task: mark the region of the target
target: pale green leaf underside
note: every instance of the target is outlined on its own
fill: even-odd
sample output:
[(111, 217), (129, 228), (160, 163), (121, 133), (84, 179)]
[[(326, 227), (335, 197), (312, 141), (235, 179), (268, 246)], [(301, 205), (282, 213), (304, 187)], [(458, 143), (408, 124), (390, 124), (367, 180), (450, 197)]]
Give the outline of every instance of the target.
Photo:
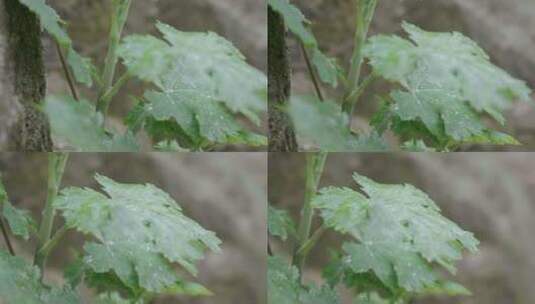
[(38, 268), (28, 263), (20, 257), (14, 257), (4, 251), (0, 250), (0, 298), (4, 304), (17, 304), (21, 303), (28, 304), (76, 304), (81, 302), (78, 296), (72, 291), (67, 289), (63, 290), (58, 288), (51, 288), (42, 284), (40, 280), (40, 276)]
[(294, 33), (304, 45), (311, 57), (312, 63), (317, 71), (322, 81), (334, 87), (336, 87), (338, 83), (338, 79), (340, 75), (340, 69), (335, 60), (328, 57), (319, 50), (318, 42), (310, 30), (307, 26), (309, 22), (297, 7), (293, 5), (287, 0), (268, 0), (268, 3), (274, 11), (278, 12), (284, 19), (286, 25), (292, 33)]
[[(11, 230), (14, 235), (21, 237), (25, 240), (28, 240), (32, 232), (35, 231), (36, 224), (28, 210), (19, 209), (14, 207), (8, 200), (3, 203), (3, 207), (2, 216), (6, 219)], [(1, 200), (0, 201), (0, 205), (2, 205)]]
[(163, 23), (158, 23), (157, 27), (164, 36), (165, 41), (152, 36), (131, 35), (125, 38), (118, 51), (129, 71), (144, 80), (152, 82), (165, 92), (185, 90), (198, 94), (200, 98), (224, 103), (233, 113), (241, 113), (257, 124), (260, 121), (258, 115), (265, 112), (267, 108), (267, 80), (264, 74), (247, 63), (244, 56), (230, 42), (214, 33), (181, 32)]
[(317, 287), (313, 285), (309, 286), (308, 290), (303, 293), (300, 298), (301, 299), (301, 303), (306, 304), (340, 304), (341, 301), (336, 291), (327, 285), (321, 287)]
[(123, 299), (118, 293), (105, 293), (107, 294), (102, 294), (97, 297), (95, 304), (134, 304), (138, 303), (142, 304), (139, 302), (133, 303), (132, 301)]
[(326, 285), (319, 288), (313, 285), (305, 287), (300, 284), (298, 269), (287, 262), (281, 257), (277, 256), (268, 256), (268, 304), (336, 304), (340, 303), (340, 299), (333, 289)]
[(98, 242), (87, 242), (84, 247), (86, 254), (84, 261), (96, 273), (114, 272), (124, 284), (132, 288), (141, 288), (154, 292), (162, 292), (182, 281), (172, 268), (173, 263), (177, 263), (190, 273), (197, 274), (195, 263), (203, 258), (206, 250), (218, 251), (220, 242), (214, 233), (206, 230), (183, 214), (182, 210), (168, 194), (152, 185), (120, 184), (97, 174), (96, 179), (108, 196), (90, 189), (72, 188), (64, 189), (54, 204), (57, 209), (61, 211), (68, 225), (84, 233), (93, 235)]
[(340, 107), (333, 102), (329, 101), (322, 102), (315, 99), (294, 98), (291, 102), (288, 111), (293, 121), (294, 125), (299, 141), (305, 142), (310, 142), (317, 146), (323, 151), (336, 151), (340, 152), (347, 151), (361, 152), (374, 151), (383, 151), (387, 148), (382, 138), (374, 134), (367, 136), (358, 136), (354, 134), (347, 128), (348, 122), (348, 117), (342, 112)]
[(64, 96), (49, 96), (45, 101), (43, 108), (49, 118), (53, 135), (65, 141), (76, 150), (87, 152), (126, 152), (140, 150), (133, 136), (129, 134), (121, 135), (111, 133), (101, 127), (103, 118), (88, 101), (84, 100), (77, 101), (70, 97)]
[(239, 124), (228, 110), (221, 103), (216, 101), (193, 90), (178, 90), (161, 92), (152, 91), (146, 92), (144, 97), (148, 102), (144, 107), (147, 114), (149, 114), (157, 120), (161, 121), (173, 119), (180, 125), (185, 133), (191, 138), (195, 139), (200, 137), (207, 140), (212, 143), (229, 144), (244, 144), (254, 146), (266, 145), (267, 141), (265, 137), (250, 132), (246, 130)]
[(397, 82), (404, 87), (404, 91), (399, 90), (392, 92), (391, 96), (395, 103), (391, 111), (403, 120), (421, 120), (433, 135), (440, 137), (444, 134), (458, 142), (464, 142), (476, 136), (481, 141), (495, 143), (512, 143), (517, 141), (509, 137), (507, 141), (495, 141), (491, 138), (485, 138), (486, 133), (492, 132), (481, 122), (480, 113), (487, 113), (499, 122), (504, 123), (502, 112), (516, 100), (529, 101), (530, 90), (524, 82), (513, 78), (503, 70), (492, 64), (487, 54), (473, 41), (459, 33), (440, 33), (426, 32), (411, 24), (404, 23), (403, 27), (413, 42), (394, 36), (376, 36), (371, 38), (364, 49), (364, 53), (376, 73), (391, 81)]
[(299, 275), (297, 268), (288, 264), (283, 258), (276, 256), (268, 256), (268, 272), (267, 276), (268, 280), (268, 304), (294, 304), (299, 303), (300, 296), (303, 291), (301, 286), (298, 281)]
[(0, 217), (4, 217), (7, 221), (12, 233), (17, 236), (21, 237), (26, 240), (28, 240), (31, 232), (35, 229), (36, 225), (29, 211), (17, 208), (16, 208), (9, 202), (7, 193), (3, 184), (1, 180), (1, 174), (0, 176), (0, 206), (1, 212)]
[(387, 185), (378, 183), (355, 173), (354, 178), (367, 196), (348, 188), (323, 188), (313, 202), (314, 207), (319, 209), (326, 225), (340, 232), (353, 236), (357, 242), (346, 243), (343, 247), (350, 262), (351, 268), (355, 273), (373, 272), (385, 285), (394, 290), (401, 288), (410, 292), (422, 292), (439, 284), (439, 279), (431, 267), (435, 263), (444, 267), (452, 273), (455, 269), (454, 262), (460, 259), (463, 247), (474, 253), (477, 249), (478, 242), (471, 233), (464, 231), (451, 221), (441, 215), (438, 207), (425, 193), (410, 185)]
[(18, 0), (26, 6), (40, 18), (42, 26), (55, 38), (64, 51), (66, 51), (67, 62), (71, 68), (77, 81), (88, 86), (92, 85), (91, 71), (94, 69), (90, 60), (79, 55), (73, 48), (72, 41), (62, 27), (61, 24), (64, 23), (54, 9), (47, 5), (44, 0)]
[(280, 237), (283, 241), (287, 240), (288, 236), (295, 236), (296, 234), (295, 224), (290, 215), (287, 211), (278, 209), (269, 205), (268, 208), (268, 230), (271, 235), (274, 236)]

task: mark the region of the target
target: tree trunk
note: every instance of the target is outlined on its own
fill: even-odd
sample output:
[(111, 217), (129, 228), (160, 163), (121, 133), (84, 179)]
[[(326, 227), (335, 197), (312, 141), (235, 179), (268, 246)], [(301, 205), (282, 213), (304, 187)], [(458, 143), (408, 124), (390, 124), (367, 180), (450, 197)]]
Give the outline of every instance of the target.
[(290, 98), (291, 84), (291, 73), (288, 56), (288, 51), (286, 43), (286, 29), (282, 16), (268, 7), (268, 81), (269, 79), (268, 89), (269, 137), (269, 151), (274, 152), (290, 152), (298, 150), (295, 135), (290, 117), (284, 112), (283, 108)]
[(41, 30), (38, 18), (17, 0), (0, 0), (0, 150), (23, 151), (52, 151), (52, 146), (49, 125), (45, 116), (36, 106), (45, 98), (46, 88), (45, 72), (42, 54)]

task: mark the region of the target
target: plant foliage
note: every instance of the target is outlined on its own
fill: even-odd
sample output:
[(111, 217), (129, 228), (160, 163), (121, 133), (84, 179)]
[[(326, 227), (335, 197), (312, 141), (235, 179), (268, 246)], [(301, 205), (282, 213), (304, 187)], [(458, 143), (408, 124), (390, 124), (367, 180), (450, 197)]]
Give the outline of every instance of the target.
[[(357, 13), (354, 49), (349, 71), (346, 78), (339, 68), (322, 69), (326, 64), (315, 65), (319, 78), (328, 84), (335, 85), (334, 77), (346, 84), (342, 95), (334, 101), (313, 101), (304, 104), (300, 98), (292, 98), (288, 111), (294, 123), (299, 141), (304, 149), (318, 149), (324, 151), (382, 151), (385, 146), (365, 141), (358, 144), (362, 132), (355, 133), (351, 122), (354, 106), (373, 80), (380, 79), (394, 84), (395, 88), (385, 95), (377, 94), (381, 103), (378, 111), (369, 122), (374, 132), (382, 137), (388, 129), (399, 138), (400, 149), (414, 151), (431, 150), (446, 151), (455, 150), (467, 145), (483, 144), (500, 145), (520, 145), (514, 137), (494, 129), (486, 123), (487, 117), (496, 121), (498, 125), (505, 126), (504, 112), (516, 101), (529, 101), (531, 91), (523, 81), (515, 79), (502, 69), (492, 64), (488, 55), (473, 41), (459, 33), (437, 33), (425, 31), (414, 25), (404, 22), (402, 26), (410, 40), (395, 36), (377, 35), (366, 41), (369, 26), (378, 0), (365, 0), (355, 4)], [(309, 27), (310, 23), (299, 10), (287, 0), (269, 0), (269, 5), (283, 17), (289, 30), (307, 47), (308, 53), (316, 55), (318, 43)], [(365, 58), (373, 71), (363, 79), (359, 79)], [(314, 71), (308, 71), (316, 84)], [(325, 133), (332, 134), (332, 139)]]
[[(108, 54), (101, 74), (91, 63), (89, 59), (84, 58), (74, 51), (72, 42), (63, 27), (64, 23), (55, 11), (42, 0), (19, 0), (38, 15), (44, 27), (58, 43), (67, 56), (70, 69), (78, 81), (90, 87), (96, 82), (99, 95), (95, 103), (63, 96), (48, 97), (43, 108), (51, 120), (53, 135), (59, 139), (64, 149), (82, 151), (129, 151), (141, 149), (134, 135), (144, 128), (153, 141), (155, 148), (164, 147), (175, 150), (210, 150), (225, 145), (241, 144), (254, 147), (268, 144), (265, 136), (249, 131), (246, 124), (258, 129), (261, 123), (261, 117), (267, 110), (267, 81), (264, 74), (247, 63), (245, 57), (228, 41), (214, 33), (181, 32), (168, 25), (158, 22), (156, 26), (163, 36), (163, 40), (154, 36), (131, 35), (120, 41), (121, 32), (127, 20), (129, 7), (132, 0), (112, 1), (112, 22)], [(133, 76), (156, 86), (156, 90), (148, 89), (126, 119), (127, 132), (120, 136), (106, 129), (107, 110), (111, 101), (125, 83)], [(114, 81), (114, 73), (119, 57), (127, 68), (127, 72)]]
[[(331, 251), (331, 261), (323, 270), (325, 285), (319, 288), (304, 284), (298, 268), (279, 255), (270, 256), (268, 262), (268, 277), (269, 303), (341, 303), (336, 291), (336, 285), (342, 284), (354, 291), (354, 303), (405, 303), (415, 296), (438, 295), (470, 295), (469, 291), (460, 284), (444, 279), (438, 270), (442, 268), (452, 274), (455, 274), (455, 262), (461, 259), (464, 250), (475, 253), (479, 243), (472, 233), (463, 230), (456, 224), (443, 216), (439, 208), (425, 193), (411, 185), (395, 185), (381, 184), (355, 173), (354, 178), (361, 188), (361, 192), (345, 187), (328, 187), (321, 189), (310, 199), (310, 205), (322, 218), (323, 224), (313, 235), (306, 239), (301, 236), (296, 237), (297, 246), (293, 254), (293, 261), (319, 243), (318, 238), (325, 229), (332, 229), (346, 240), (340, 249)], [(270, 234), (286, 241), (287, 224), (292, 221), (284, 211), (269, 212)]]
[[(77, 290), (82, 283), (101, 292), (94, 303), (129, 303), (142, 304), (158, 295), (178, 295), (201, 296), (212, 295), (204, 286), (189, 280), (197, 275), (196, 265), (205, 255), (208, 250), (218, 252), (221, 242), (213, 232), (206, 230), (184, 214), (180, 206), (165, 192), (150, 184), (122, 184), (97, 174), (96, 179), (105, 193), (86, 188), (70, 187), (62, 190), (52, 204), (53, 210), (57, 210), (65, 220), (65, 226), (41, 247), (37, 249), (36, 258), (33, 265), (11, 252), (0, 250), (0, 297), (5, 304), (25, 303), (68, 304), (81, 303)], [(83, 248), (85, 252), (65, 269), (65, 285), (61, 287), (47, 286), (41, 276), (45, 266), (38, 263), (40, 254), (49, 254), (64, 232), (72, 228), (88, 236)], [(27, 211), (15, 208), (9, 202), (4, 188), (0, 182), (0, 204), (3, 210), (1, 217), (7, 220), (11, 233), (25, 240), (37, 235), (37, 226)]]

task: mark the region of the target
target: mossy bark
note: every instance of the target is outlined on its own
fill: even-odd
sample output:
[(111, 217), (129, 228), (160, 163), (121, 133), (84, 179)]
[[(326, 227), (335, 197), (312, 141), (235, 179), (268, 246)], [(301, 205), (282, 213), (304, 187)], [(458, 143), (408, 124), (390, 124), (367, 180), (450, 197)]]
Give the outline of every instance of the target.
[(5, 132), (4, 141), (0, 145), (3, 150), (28, 151), (52, 151), (52, 143), (49, 125), (45, 115), (36, 107), (45, 98), (46, 90), (45, 70), (43, 61), (40, 23), (38, 17), (16, 0), (2, 0), (4, 8), (2, 23), (3, 33), (7, 42), (0, 56), (4, 56), (3, 73), (9, 73), (12, 77), (2, 80), (10, 82), (3, 85), (9, 91), (11, 96), (2, 95), (2, 107), (8, 109), (12, 117), (9, 125), (1, 125), (6, 130), (0, 130), (0, 132)]
[(288, 50), (286, 42), (286, 29), (282, 16), (268, 7), (268, 78), (269, 82), (268, 87), (269, 98), (268, 102), (269, 118), (269, 151), (274, 152), (290, 152), (299, 150), (296, 140), (294, 131), (290, 117), (284, 112), (283, 108), (287, 103), (290, 97), (291, 87), (291, 71), (288, 56)]

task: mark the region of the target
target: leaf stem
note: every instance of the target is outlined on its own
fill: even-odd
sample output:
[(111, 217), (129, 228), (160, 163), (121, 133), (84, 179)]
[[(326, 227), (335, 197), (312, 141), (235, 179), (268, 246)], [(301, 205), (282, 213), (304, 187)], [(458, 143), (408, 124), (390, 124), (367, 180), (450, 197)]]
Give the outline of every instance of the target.
[(129, 80), (131, 76), (130, 73), (126, 72), (115, 82), (112, 87), (107, 90), (100, 99), (100, 102), (104, 103), (109, 105), (109, 104), (111, 100), (118, 92), (123, 85)]
[(118, 58), (117, 49), (118, 49), (122, 33), (126, 24), (132, 0), (113, 0), (112, 8), (113, 12), (111, 16), (111, 25), (108, 49), (104, 65), (104, 69), (102, 79), (103, 79), (103, 83), (97, 103), (97, 111), (101, 112), (104, 117), (106, 117), (110, 102), (111, 102), (111, 98), (105, 99), (102, 98), (112, 87), (116, 69), (117, 68)]
[(304, 242), (298, 250), (297, 249), (296, 255), (308, 255), (308, 253), (313, 247), (321, 237), (327, 231), (327, 227), (325, 225), (321, 225), (317, 230), (312, 233), (312, 236)]
[(46, 255), (41, 255), (39, 254), (50, 239), (52, 232), (55, 215), (55, 210), (53, 203), (57, 196), (65, 168), (68, 158), (69, 153), (49, 153), (48, 168), (48, 184), (46, 204), (43, 213), (43, 215), (39, 229), (39, 245), (34, 258), (34, 264), (38, 266), (41, 270), (41, 275), (44, 275), (44, 265), (46, 262)]
[(317, 96), (319, 100), (324, 101), (324, 99), (323, 95), (321, 91), (320, 84), (313, 68), (311, 62), (308, 52), (304, 44), (301, 41), (300, 45), (306, 64), (308, 72), (313, 83)]
[(363, 62), (363, 49), (368, 33), (370, 25), (374, 15), (375, 9), (377, 5), (377, 0), (359, 0), (357, 8), (356, 21), (356, 28), (354, 40), (354, 46), (349, 73), (347, 90), (343, 98), (343, 111), (350, 117), (349, 122), (349, 127), (351, 124), (351, 117), (358, 98), (351, 98), (352, 93), (359, 85), (362, 64)]
[(58, 41), (54, 39), (57, 53), (59, 57), (67, 82), (71, 92), (72, 97), (77, 101), (79, 101), (78, 93), (77, 92), (71, 73), (66, 63), (66, 61), (62, 50), (60, 45)]
[(305, 186), (304, 205), (301, 213), (301, 217), (298, 230), (298, 243), (294, 250), (293, 260), (293, 264), (297, 266), (301, 272), (304, 266), (307, 254), (301, 255), (296, 254), (299, 250), (308, 239), (310, 234), (314, 212), (311, 203), (313, 198), (316, 194), (318, 185), (322, 174), (327, 156), (327, 153), (323, 152), (319, 152), (317, 153), (310, 153), (306, 154), (306, 179)]
[(0, 227), (2, 231), (2, 234), (4, 238), (6, 244), (8, 248), (9, 253), (13, 256), (15, 256), (15, 252), (10, 240), (9, 235), (8, 235), (5, 222), (4, 222), (2, 217), (0, 215)]
[(62, 227), (58, 229), (50, 239), (45, 243), (43, 245), (38, 251), (36, 255), (37, 256), (41, 258), (37, 258), (38, 260), (43, 259), (49, 255), (52, 250), (59, 242), (61, 240), (68, 230), (68, 226), (64, 225)]

